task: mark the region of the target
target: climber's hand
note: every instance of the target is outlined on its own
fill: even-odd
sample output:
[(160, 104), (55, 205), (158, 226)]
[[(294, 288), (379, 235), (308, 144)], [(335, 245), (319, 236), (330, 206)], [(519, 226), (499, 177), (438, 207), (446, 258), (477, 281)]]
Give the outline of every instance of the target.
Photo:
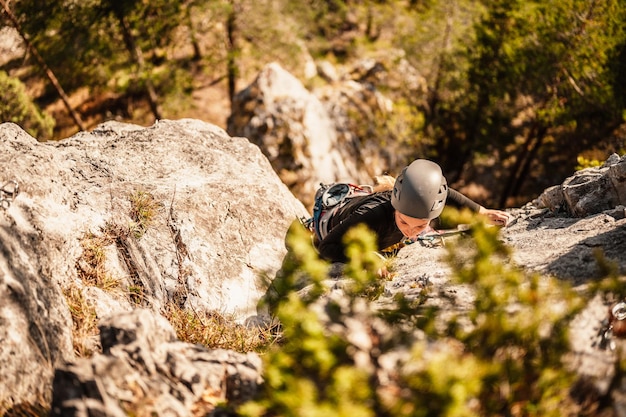
[(481, 206), (479, 213), (483, 215), (487, 218), (488, 223), (493, 225), (506, 227), (510, 222), (512, 218), (510, 214), (500, 210), (491, 209), (487, 209)]

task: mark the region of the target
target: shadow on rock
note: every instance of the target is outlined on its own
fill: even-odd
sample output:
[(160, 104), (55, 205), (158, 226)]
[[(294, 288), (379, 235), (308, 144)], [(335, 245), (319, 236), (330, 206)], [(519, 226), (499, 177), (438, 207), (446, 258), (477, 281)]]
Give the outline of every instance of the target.
[(605, 259), (617, 267), (617, 271), (621, 274), (626, 273), (626, 223), (600, 234), (586, 238), (578, 242), (568, 251), (547, 265), (546, 272), (559, 278), (570, 281), (572, 285), (579, 285), (594, 279), (600, 278), (606, 274), (601, 259)]

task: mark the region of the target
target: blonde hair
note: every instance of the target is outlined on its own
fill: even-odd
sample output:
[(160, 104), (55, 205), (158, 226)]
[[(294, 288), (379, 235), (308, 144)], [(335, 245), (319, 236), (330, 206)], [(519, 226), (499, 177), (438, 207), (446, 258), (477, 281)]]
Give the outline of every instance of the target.
[(395, 177), (388, 175), (377, 176), (373, 177), (373, 191), (376, 192), (392, 190), (394, 186), (395, 182)]

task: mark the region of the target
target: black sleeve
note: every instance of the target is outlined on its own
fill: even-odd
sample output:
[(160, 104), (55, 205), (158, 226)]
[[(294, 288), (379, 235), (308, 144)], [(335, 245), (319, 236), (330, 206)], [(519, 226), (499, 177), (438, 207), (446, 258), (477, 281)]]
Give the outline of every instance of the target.
[(318, 248), (317, 248), (321, 257), (332, 262), (340, 262), (345, 263), (347, 260), (342, 242), (342, 238), (347, 230), (348, 226), (347, 224), (341, 224), (333, 229), (319, 244)]
[(448, 192), (447, 203), (457, 208), (461, 208), (466, 207), (475, 212), (479, 212), (481, 205), (475, 202), (461, 193), (449, 187)]

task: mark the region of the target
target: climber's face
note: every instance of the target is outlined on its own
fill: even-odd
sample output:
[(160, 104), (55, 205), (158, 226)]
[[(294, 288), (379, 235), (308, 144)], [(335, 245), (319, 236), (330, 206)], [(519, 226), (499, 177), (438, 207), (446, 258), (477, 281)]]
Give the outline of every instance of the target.
[(402, 233), (408, 238), (415, 238), (428, 227), (429, 223), (429, 219), (420, 219), (407, 216), (403, 214), (396, 210), (395, 213), (395, 220), (396, 224)]

